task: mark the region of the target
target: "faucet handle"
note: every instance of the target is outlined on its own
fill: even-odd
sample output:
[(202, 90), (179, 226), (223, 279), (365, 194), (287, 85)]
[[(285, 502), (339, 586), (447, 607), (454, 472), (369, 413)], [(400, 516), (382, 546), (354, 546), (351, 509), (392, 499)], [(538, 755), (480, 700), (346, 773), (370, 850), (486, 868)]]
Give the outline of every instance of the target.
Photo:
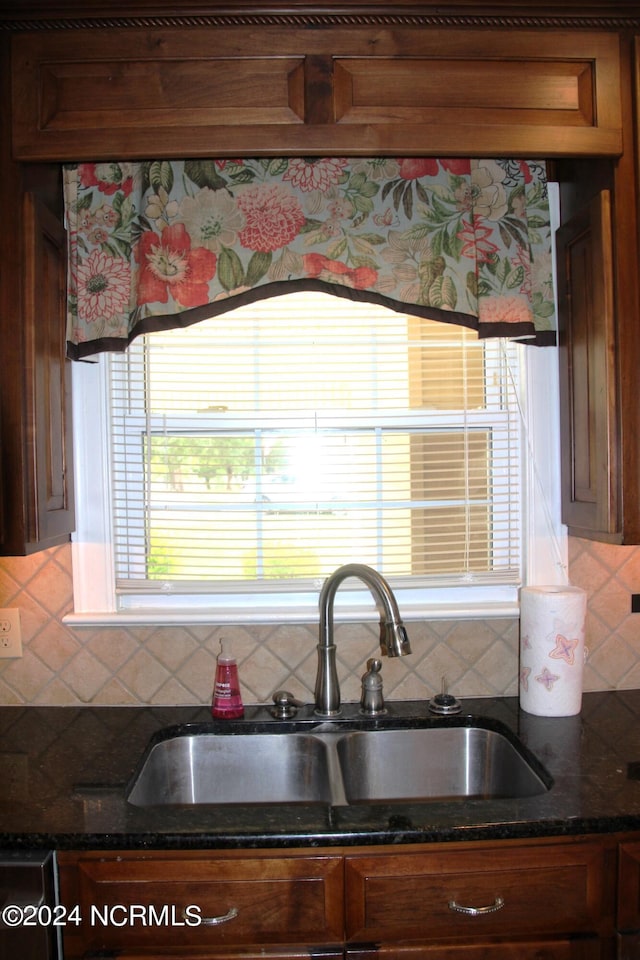
[(274, 693), (272, 697), (274, 704), (270, 711), (274, 718), (279, 719), (291, 719), (295, 717), (299, 708), (304, 705), (302, 702), (294, 698), (293, 694), (284, 690), (279, 690)]
[(383, 682), (380, 673), (382, 666), (381, 660), (373, 658), (368, 660), (367, 665), (367, 671), (362, 678), (362, 693), (361, 698), (360, 713), (369, 716), (381, 715), (386, 713), (386, 709), (384, 705), (383, 688)]

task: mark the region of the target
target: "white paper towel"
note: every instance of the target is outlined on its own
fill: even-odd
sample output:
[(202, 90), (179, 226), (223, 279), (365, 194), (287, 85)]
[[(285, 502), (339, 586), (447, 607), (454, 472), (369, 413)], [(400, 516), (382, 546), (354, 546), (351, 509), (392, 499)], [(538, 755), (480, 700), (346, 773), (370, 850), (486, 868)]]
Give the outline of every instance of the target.
[(584, 661), (584, 640), (586, 605), (586, 592), (580, 588), (569, 586), (524, 587), (520, 594), (520, 675), (519, 688), (521, 709), (538, 716), (572, 716), (580, 713), (582, 702), (582, 685)]

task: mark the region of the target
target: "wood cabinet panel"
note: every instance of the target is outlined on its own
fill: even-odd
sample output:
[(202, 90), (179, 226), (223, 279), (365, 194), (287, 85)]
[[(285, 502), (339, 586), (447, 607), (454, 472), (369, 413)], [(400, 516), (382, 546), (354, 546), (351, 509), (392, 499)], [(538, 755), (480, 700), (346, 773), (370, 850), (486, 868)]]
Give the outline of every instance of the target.
[(220, 57), (206, 60), (135, 60), (125, 62), (113, 59), (64, 63), (45, 63), (40, 70), (41, 83), (38, 122), (41, 129), (55, 133), (76, 130), (136, 127), (142, 120), (152, 128), (181, 127), (187, 114), (189, 126), (232, 127), (248, 124), (299, 123), (303, 121), (290, 104), (302, 104), (301, 58), (263, 58), (255, 56), (249, 60)]
[(3, 277), (3, 297), (8, 300), (13, 290), (14, 297), (3, 317), (4, 336), (10, 361), (2, 386), (3, 420), (3, 489), (5, 517), (1, 553), (11, 555), (24, 555), (68, 541), (74, 526), (70, 364), (65, 358), (66, 280), (66, 243), (62, 223), (36, 192), (29, 190), (6, 204), (9, 214), (15, 199), (19, 200), (16, 211), (19, 218), (13, 237), (18, 239), (22, 257), (20, 268), (15, 275)]
[(31, 498), (27, 505), (29, 542), (45, 545), (66, 540), (74, 524), (72, 453), (70, 439), (71, 398), (69, 361), (65, 360), (66, 300), (65, 254), (66, 240), (62, 224), (32, 193), (26, 193), (24, 203), (25, 270), (24, 317), (27, 398), (28, 490)]
[(616, 389), (613, 247), (610, 192), (604, 189), (592, 202), (557, 231), (561, 417), (563, 442), (561, 451), (563, 520), (576, 536), (620, 539), (620, 522), (618, 510), (619, 480), (617, 434), (618, 409)]
[[(82, 957), (87, 950), (155, 949), (170, 955), (188, 951), (188, 956), (198, 956), (198, 951), (218, 956), (218, 948), (252, 944), (273, 945), (272, 955), (280, 956), (276, 945), (340, 944), (343, 939), (343, 870), (341, 856), (296, 856), (260, 854), (239, 856), (201, 853), (128, 853), (109, 855), (59, 853), (61, 900), (65, 904), (77, 903), (81, 906), (82, 926), (65, 930), (65, 957)], [(116, 919), (126, 918), (125, 907), (132, 904), (169, 910), (169, 918), (177, 922), (148, 925), (128, 922), (121, 925), (89, 923), (93, 910), (114, 908)], [(194, 904), (202, 918), (229, 918), (215, 924), (185, 925), (182, 910)], [(252, 956), (246, 947), (244, 955)]]
[(492, 32), (490, 45), (485, 31), (363, 27), (343, 27), (307, 29), (208, 27), (175, 31), (136, 28), (105, 31), (77, 30), (60, 34), (17, 33), (12, 42), (14, 156), (22, 160), (88, 160), (191, 156), (361, 154), (477, 155), (482, 154), (615, 156), (623, 152), (618, 38), (608, 34), (534, 31)]
[[(560, 934), (598, 934), (611, 926), (614, 912), (614, 863), (611, 853), (597, 842), (581, 842), (569, 844), (539, 844), (533, 847), (503, 845), (485, 848), (440, 849), (436, 852), (372, 857), (346, 857), (346, 928), (348, 941), (460, 940), (469, 943), (493, 937), (505, 938)], [(502, 902), (500, 909), (474, 916), (456, 912), (450, 904), (483, 908)]]
[(408, 60), (385, 58), (356, 59), (338, 58), (335, 65), (338, 108), (335, 115), (342, 122), (417, 122), (429, 124), (450, 120), (452, 110), (458, 123), (488, 125), (521, 123), (524, 110), (529, 125), (548, 125), (593, 126), (595, 105), (593, 99), (594, 70), (592, 62), (534, 61), (530, 60), (502, 61), (415, 58)]

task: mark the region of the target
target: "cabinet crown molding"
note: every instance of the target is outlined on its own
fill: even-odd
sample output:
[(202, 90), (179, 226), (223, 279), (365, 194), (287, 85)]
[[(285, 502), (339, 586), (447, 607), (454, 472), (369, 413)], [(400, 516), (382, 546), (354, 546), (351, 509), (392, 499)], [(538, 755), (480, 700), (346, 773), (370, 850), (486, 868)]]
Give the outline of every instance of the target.
[(555, 4), (533, 0), (498, 0), (492, 3), (464, 0), (451, 4), (442, 4), (434, 0), (417, 0), (398, 4), (368, 0), (351, 2), (348, 8), (337, 0), (322, 0), (314, 4), (291, 0), (275, 7), (271, 0), (249, 0), (241, 5), (228, 0), (178, 4), (174, 2), (154, 3), (150, 0), (140, 0), (133, 4), (118, 0), (106, 6), (101, 0), (69, 0), (65, 3), (52, 0), (21, 4), (21, 10), (16, 10), (15, 0), (0, 0), (0, 30), (13, 32), (87, 29), (200, 27), (215, 26), (298, 26), (307, 27), (354, 26), (384, 26), (450, 28), (486, 27), (496, 29), (608, 29), (613, 30), (636, 29), (640, 27), (640, 11), (636, 0), (619, 0), (615, 3), (568, 0)]

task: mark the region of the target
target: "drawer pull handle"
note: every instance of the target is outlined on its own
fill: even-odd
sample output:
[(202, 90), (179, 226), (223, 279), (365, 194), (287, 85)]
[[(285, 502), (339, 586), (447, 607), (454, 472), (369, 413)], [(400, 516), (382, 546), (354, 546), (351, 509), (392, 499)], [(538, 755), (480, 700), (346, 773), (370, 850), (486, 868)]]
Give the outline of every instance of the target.
[(450, 910), (472, 916), (477, 916), (489, 914), (500, 910), (505, 904), (504, 898), (498, 896), (493, 903), (488, 905), (479, 907), (467, 906), (462, 905), (453, 900), (449, 901), (448, 905)]
[(200, 917), (200, 925), (214, 926), (222, 924), (232, 920), (238, 916), (238, 909), (232, 906), (225, 915), (214, 917)]

